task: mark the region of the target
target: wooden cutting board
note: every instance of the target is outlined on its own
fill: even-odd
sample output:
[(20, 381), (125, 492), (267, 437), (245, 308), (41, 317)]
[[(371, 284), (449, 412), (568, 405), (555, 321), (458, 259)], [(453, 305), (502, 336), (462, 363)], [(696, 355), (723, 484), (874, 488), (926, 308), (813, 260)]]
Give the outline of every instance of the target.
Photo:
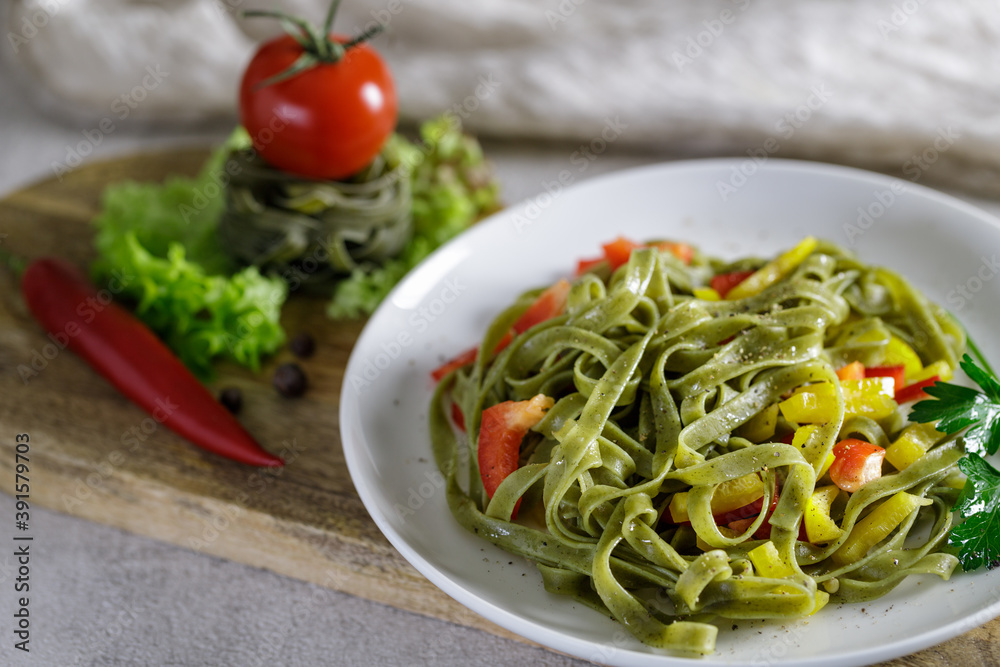
[[(0, 271), (0, 470), (4, 492), (13, 493), (15, 433), (31, 435), (31, 501), (55, 510), (314, 583), (385, 604), (524, 641), (459, 605), (421, 576), (392, 548), (365, 511), (348, 475), (339, 437), (338, 405), (345, 364), (364, 322), (330, 322), (324, 315), (324, 301), (297, 296), (287, 304), (282, 318), (289, 334), (305, 331), (317, 338), (316, 356), (301, 363), (311, 380), (308, 395), (298, 400), (281, 399), (268, 383), (273, 367), (292, 358), (284, 351), (271, 360), (260, 378), (236, 367), (224, 367), (212, 387), (239, 386), (244, 394), (243, 422), (269, 450), (283, 454), (289, 464), (281, 471), (262, 472), (229, 462), (195, 448), (149, 419), (72, 353), (58, 350), (31, 318), (9, 273)], [(96, 215), (103, 186), (121, 180), (158, 181), (171, 174), (194, 175), (208, 153), (195, 148), (87, 164), (58, 180), (50, 179), (0, 200), (0, 243), (7, 251), (28, 258), (54, 254), (84, 266), (93, 258), (91, 219)], [(995, 665), (1000, 659), (1000, 621), (994, 621), (949, 642), (887, 665)], [(34, 362), (39, 372), (24, 382), (17, 367)]]

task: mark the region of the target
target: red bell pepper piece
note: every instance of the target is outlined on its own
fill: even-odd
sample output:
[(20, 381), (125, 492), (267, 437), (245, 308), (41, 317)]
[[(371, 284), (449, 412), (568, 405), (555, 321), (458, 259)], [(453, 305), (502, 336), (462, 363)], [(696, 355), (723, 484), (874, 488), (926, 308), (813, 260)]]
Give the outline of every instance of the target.
[(837, 443), (833, 448), (833, 452), (835, 459), (829, 470), (830, 477), (836, 486), (845, 491), (853, 493), (869, 482), (881, 477), (882, 471), (882, 463), (885, 456), (885, 450), (878, 446), (858, 439), (850, 438)]
[[(481, 478), (487, 495), (491, 498), (504, 479), (518, 468), (521, 442), (529, 430), (539, 422), (554, 403), (552, 398), (540, 394), (527, 401), (506, 401), (487, 408), (482, 413), (480, 430), (478, 438), (478, 461)], [(516, 516), (519, 500), (513, 511), (512, 518)]]
[(99, 310), (94, 308), (87, 311), (87, 318), (77, 312), (81, 306), (99, 300), (98, 292), (74, 266), (59, 259), (39, 259), (31, 264), (22, 275), (21, 288), (27, 305), (40, 324), (51, 334), (66, 337), (67, 347), (76, 353), (127, 397), (170, 429), (202, 448), (233, 460), (256, 466), (282, 466), (285, 462), (261, 448), (240, 424), (188, 370), (176, 356), (143, 324), (124, 309), (113, 302)]
[(906, 387), (905, 372), (905, 366), (901, 365), (890, 366), (872, 367), (864, 369), (864, 377), (868, 378), (875, 377), (891, 377), (894, 381), (894, 393), (898, 400), (899, 393)]
[(710, 282), (710, 287), (716, 291), (723, 299), (730, 291), (755, 272), (753, 271), (736, 271), (734, 272), (724, 273), (713, 276)]
[(669, 251), (686, 264), (690, 264), (694, 255), (694, 249), (690, 244), (666, 241), (658, 241), (644, 245), (636, 243), (620, 236), (614, 240), (601, 246), (605, 253), (603, 257), (580, 260), (577, 265), (577, 275), (581, 275), (595, 266), (606, 261), (612, 271), (627, 263), (631, 254), (635, 249), (643, 247), (652, 247), (662, 251)]
[(619, 235), (615, 240), (602, 245), (607, 260), (610, 266), (612, 271), (627, 263), (633, 250), (642, 246)]
[[(513, 339), (514, 335), (522, 333), (539, 323), (557, 316), (563, 311), (571, 285), (567, 280), (560, 280), (542, 292), (513, 325), (511, 330), (498, 343), (494, 350), (494, 355), (499, 354)], [(474, 347), (462, 353), (431, 372), (432, 379), (438, 382), (453, 371), (475, 362), (478, 355), (478, 347)]]
[(438, 382), (453, 371), (475, 362), (478, 355), (478, 347), (473, 347), (453, 358), (431, 372), (431, 376), (435, 382)]
[(895, 400), (900, 404), (926, 397), (928, 396), (924, 389), (940, 381), (940, 377), (936, 375), (928, 379), (908, 385), (901, 390), (897, 389), (895, 396)]

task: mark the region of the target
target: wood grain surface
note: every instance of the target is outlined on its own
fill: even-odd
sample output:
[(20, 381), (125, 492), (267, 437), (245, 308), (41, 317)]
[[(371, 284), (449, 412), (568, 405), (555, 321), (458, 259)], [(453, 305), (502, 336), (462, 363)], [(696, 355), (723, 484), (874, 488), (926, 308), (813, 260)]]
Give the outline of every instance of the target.
[[(289, 334), (306, 331), (317, 339), (316, 356), (302, 362), (310, 381), (310, 391), (300, 400), (281, 399), (267, 382), (274, 366), (290, 359), (288, 351), (276, 355), (258, 378), (236, 367), (223, 367), (212, 389), (237, 385), (244, 393), (243, 422), (269, 450), (284, 455), (289, 465), (279, 471), (259, 472), (201, 451), (153, 422), (73, 354), (59, 350), (30, 317), (9, 272), (0, 272), (0, 474), (5, 492), (12, 493), (15, 433), (29, 432), (32, 440), (32, 501), (42, 506), (418, 613), (520, 639), (461, 606), (422, 577), (392, 548), (365, 511), (348, 475), (339, 437), (338, 402), (345, 364), (363, 323), (330, 322), (324, 315), (323, 302), (297, 295), (287, 304), (282, 318)], [(48, 180), (0, 200), (0, 242), (6, 251), (29, 258), (58, 254), (84, 267), (93, 256), (91, 220), (97, 212), (104, 185), (121, 180), (158, 181), (171, 174), (195, 174), (207, 154), (201, 148), (135, 156), (86, 165), (57, 180)], [(947, 643), (885, 664), (894, 666), (963, 665), (1000, 665), (1000, 621), (995, 620)], [(16, 369), (33, 361), (42, 369), (25, 383)]]

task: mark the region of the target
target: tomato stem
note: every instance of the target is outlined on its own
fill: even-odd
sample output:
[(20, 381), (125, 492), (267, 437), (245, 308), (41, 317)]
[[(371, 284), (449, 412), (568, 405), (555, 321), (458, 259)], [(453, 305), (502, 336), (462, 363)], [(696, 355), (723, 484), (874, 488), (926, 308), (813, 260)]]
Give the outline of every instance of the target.
[(343, 58), (348, 50), (371, 39), (383, 31), (384, 25), (379, 23), (343, 43), (332, 37), (331, 33), (334, 20), (341, 0), (332, 0), (324, 21), (322, 31), (307, 20), (274, 10), (247, 10), (240, 13), (242, 18), (274, 18), (280, 21), (285, 31), (295, 39), (303, 49), (303, 54), (286, 70), (261, 82), (257, 87), (262, 88), (286, 80), (322, 63), (335, 64)]

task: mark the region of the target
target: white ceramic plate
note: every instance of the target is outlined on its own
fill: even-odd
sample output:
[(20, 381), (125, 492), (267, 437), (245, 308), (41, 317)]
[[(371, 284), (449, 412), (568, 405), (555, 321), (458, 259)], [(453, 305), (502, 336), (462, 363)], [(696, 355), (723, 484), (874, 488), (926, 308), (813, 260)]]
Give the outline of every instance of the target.
[[(427, 427), (428, 406), (433, 388), (429, 372), (449, 357), (477, 343), (488, 321), (525, 289), (548, 284), (573, 272), (577, 259), (600, 254), (599, 244), (621, 234), (634, 239), (665, 237), (694, 242), (707, 253), (727, 257), (776, 254), (810, 233), (853, 248), (864, 261), (893, 267), (963, 320), (988, 358), (1000, 359), (1000, 290), (994, 251), (1000, 251), (1000, 226), (994, 217), (948, 196), (904, 181), (857, 170), (802, 162), (771, 160), (759, 167), (748, 160), (709, 160), (673, 163), (627, 171), (583, 183), (554, 195), (544, 194), (499, 213), (440, 249), (402, 282), (369, 321), (348, 362), (341, 402), (341, 433), (349, 470), (364, 504), (384, 534), (414, 567), (453, 598), (499, 625), (536, 642), (588, 660), (615, 665), (680, 665), (691, 661), (665, 655), (642, 645), (609, 618), (564, 598), (544, 592), (535, 566), (474, 537), (453, 521), (431, 453)], [(871, 603), (828, 607), (812, 619), (780, 623), (740, 621), (722, 626), (716, 654), (700, 661), (702, 665), (759, 664), (858, 665), (890, 659), (944, 641), (1000, 615), (1000, 571), (957, 575), (948, 582), (929, 577), (911, 578), (887, 597)]]

